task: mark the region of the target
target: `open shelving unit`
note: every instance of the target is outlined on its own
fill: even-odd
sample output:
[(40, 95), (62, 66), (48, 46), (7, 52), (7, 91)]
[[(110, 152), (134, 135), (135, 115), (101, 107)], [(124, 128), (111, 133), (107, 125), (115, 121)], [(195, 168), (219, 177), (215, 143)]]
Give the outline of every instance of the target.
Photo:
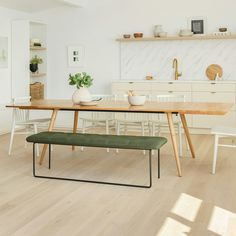
[(126, 38), (120, 38), (116, 39), (116, 41), (123, 42), (127, 42), (152, 41), (163, 41), (180, 40), (219, 40), (232, 39), (236, 39), (236, 34), (232, 34), (234, 35), (218, 36), (214, 35), (210, 35), (194, 36), (196, 35), (190, 36), (176, 36), (158, 37), (151, 37), (133, 38), (133, 37), (125, 39)]
[[(47, 28), (46, 24), (41, 23), (37, 22), (30, 22), (30, 39), (37, 38), (35, 39), (40, 39), (41, 43), (42, 46), (35, 46), (29, 45), (30, 55), (30, 59), (34, 57), (35, 56), (37, 56), (43, 59), (43, 63), (38, 65), (38, 71), (39, 72), (33, 73), (29, 71), (30, 78), (30, 82), (31, 86), (30, 86), (31, 88), (32, 84), (40, 83), (44, 85), (39, 88), (45, 90), (40, 92), (40, 93), (45, 95), (43, 96), (46, 97), (47, 83), (47, 36), (46, 31), (47, 33)], [(33, 94), (29, 94), (32, 96), (33, 98)]]

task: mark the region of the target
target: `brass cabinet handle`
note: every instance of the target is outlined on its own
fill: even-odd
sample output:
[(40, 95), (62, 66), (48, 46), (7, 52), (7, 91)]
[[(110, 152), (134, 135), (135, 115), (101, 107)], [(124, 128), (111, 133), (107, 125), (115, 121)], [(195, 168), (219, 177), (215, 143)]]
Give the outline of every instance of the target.
[(133, 84), (133, 82), (129, 82), (129, 84)]
[(173, 93), (173, 91), (168, 91), (168, 93)]
[(216, 92), (211, 92), (211, 94), (216, 94)]
[(169, 84), (173, 84), (173, 82), (169, 82)]

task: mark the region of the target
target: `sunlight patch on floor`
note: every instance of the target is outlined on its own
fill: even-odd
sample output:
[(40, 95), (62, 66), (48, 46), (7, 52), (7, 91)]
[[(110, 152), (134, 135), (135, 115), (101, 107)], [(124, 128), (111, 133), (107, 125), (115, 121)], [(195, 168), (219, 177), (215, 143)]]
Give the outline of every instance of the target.
[(172, 209), (171, 212), (183, 218), (192, 222), (194, 222), (195, 219), (198, 213), (200, 207), (202, 203), (202, 200), (199, 199), (184, 193), (182, 193)]
[(236, 214), (234, 213), (219, 207), (215, 206), (212, 213), (210, 221), (208, 225), (208, 229), (211, 231), (220, 235), (234, 236), (234, 235), (236, 236)]
[(163, 225), (160, 230), (156, 236), (186, 236), (190, 232), (191, 228), (173, 219), (168, 217), (165, 221)]

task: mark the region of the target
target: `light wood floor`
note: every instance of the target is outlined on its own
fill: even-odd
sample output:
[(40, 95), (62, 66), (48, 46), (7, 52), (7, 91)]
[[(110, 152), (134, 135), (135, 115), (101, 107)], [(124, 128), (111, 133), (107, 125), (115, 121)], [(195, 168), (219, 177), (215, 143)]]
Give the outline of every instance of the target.
[[(102, 185), (63, 181), (32, 178), (32, 149), (30, 144), (24, 149), (24, 137), (16, 136), (12, 157), (7, 155), (9, 135), (0, 136), (0, 235), (44, 236), (53, 235), (70, 236), (74, 235), (85, 236), (163, 236), (194, 235), (198, 236), (213, 235), (236, 235), (236, 149), (220, 149), (216, 175), (210, 174), (213, 151), (213, 137), (209, 135), (193, 135), (193, 141), (197, 156), (196, 160), (191, 159), (188, 151), (184, 151), (184, 156), (181, 160), (183, 171), (183, 178), (176, 177), (176, 168), (170, 143), (162, 149), (161, 164), (161, 179), (157, 180), (156, 155), (153, 159), (153, 167), (154, 181), (152, 189), (144, 189)], [(94, 179), (117, 181), (143, 184), (147, 182), (147, 159), (141, 151), (127, 151), (121, 150), (117, 155), (113, 149), (108, 153), (103, 149), (86, 149), (82, 153), (78, 148), (72, 153), (70, 147), (55, 146), (53, 153), (53, 174), (57, 174)], [(43, 166), (39, 171), (48, 172)]]

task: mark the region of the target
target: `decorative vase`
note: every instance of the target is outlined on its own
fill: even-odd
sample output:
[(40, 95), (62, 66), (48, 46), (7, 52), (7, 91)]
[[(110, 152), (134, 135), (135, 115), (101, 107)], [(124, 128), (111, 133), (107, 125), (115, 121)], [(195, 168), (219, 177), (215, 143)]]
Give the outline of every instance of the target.
[(30, 64), (30, 70), (33, 74), (34, 73), (38, 71), (38, 64)]
[(78, 104), (82, 101), (91, 101), (92, 97), (91, 99), (91, 95), (89, 91), (86, 87), (82, 87), (78, 89), (73, 93), (72, 98), (72, 100), (74, 104)]
[(163, 32), (162, 25), (155, 25), (154, 28), (154, 32), (153, 30), (154, 36), (155, 37), (159, 37), (159, 33), (162, 33)]

